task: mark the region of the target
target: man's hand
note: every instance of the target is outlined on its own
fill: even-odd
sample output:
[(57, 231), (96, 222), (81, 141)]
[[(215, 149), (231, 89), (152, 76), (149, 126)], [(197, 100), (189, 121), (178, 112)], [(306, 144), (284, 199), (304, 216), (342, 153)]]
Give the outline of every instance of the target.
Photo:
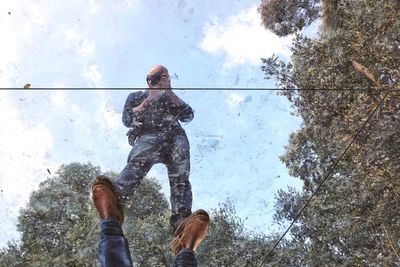
[(151, 105), (155, 104), (160, 101), (165, 94), (166, 94), (166, 90), (158, 89), (150, 89), (149, 92), (149, 96), (143, 101), (148, 104), (144, 104), (146, 105)]
[(149, 101), (154, 99), (159, 98), (167, 92), (164, 92), (168, 90), (160, 89), (155, 89), (151, 88), (153, 89), (149, 89), (149, 95), (145, 100)]
[(157, 103), (165, 93), (165, 90), (157, 89), (151, 89), (150, 88), (148, 97), (144, 99), (144, 100), (141, 104), (137, 106), (132, 108), (132, 112), (143, 112), (144, 110)]
[(169, 99), (170, 100), (173, 107), (177, 107), (181, 106), (185, 104), (172, 90), (166, 90), (166, 94)]

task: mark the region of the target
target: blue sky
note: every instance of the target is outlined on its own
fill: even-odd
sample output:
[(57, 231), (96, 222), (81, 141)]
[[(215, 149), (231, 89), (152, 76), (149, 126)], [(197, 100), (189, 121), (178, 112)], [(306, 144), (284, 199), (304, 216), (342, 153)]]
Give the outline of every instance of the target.
[[(155, 64), (165, 64), (173, 77), (172, 86), (176, 88), (190, 88), (227, 87), (233, 90), (176, 90), (176, 94), (193, 107), (196, 116), (192, 122), (184, 125), (191, 145), (191, 179), (194, 197), (193, 209), (202, 208), (209, 210), (217, 207), (229, 197), (236, 206), (238, 213), (249, 230), (268, 232), (271, 228), (275, 191), (288, 185), (300, 186), (300, 182), (290, 177), (278, 157), (283, 153), (289, 134), (300, 126), (300, 119), (290, 115), (290, 104), (273, 91), (251, 90), (235, 90), (235, 88), (273, 88), (275, 83), (263, 79), (260, 58), (275, 54), (289, 58), (291, 38), (278, 38), (263, 28), (256, 9), (259, 1), (242, 0), (232, 1), (200, 1), (122, 0), (118, 1), (72, 0), (67, 1), (37, 0), (5, 0), (0, 3), (0, 34), (3, 38), (0, 53), (0, 87), (22, 88), (28, 82), (33, 89), (0, 90), (0, 215), (4, 218), (0, 224), (0, 248), (9, 240), (18, 238), (15, 226), (19, 208), (25, 205), (31, 192), (48, 176), (47, 169), (54, 173), (60, 164), (77, 161), (101, 166), (103, 171), (112, 170), (118, 172), (124, 167), (130, 149), (125, 134), (127, 130), (121, 123), (122, 107), (130, 90), (62, 90), (67, 87), (85, 88), (100, 87), (144, 88), (147, 71)], [(157, 164), (148, 175), (156, 177), (169, 197), (169, 187), (165, 167)], [(53, 88), (50, 90), (34, 90), (43, 87)]]

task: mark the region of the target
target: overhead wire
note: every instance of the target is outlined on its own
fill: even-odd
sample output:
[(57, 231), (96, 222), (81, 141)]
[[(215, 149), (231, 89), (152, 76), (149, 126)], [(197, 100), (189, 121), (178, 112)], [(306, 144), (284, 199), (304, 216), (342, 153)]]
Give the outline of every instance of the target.
[[(364, 92), (369, 90), (366, 88), (284, 88), (250, 87), (188, 87), (179, 87), (177, 88), (171, 88), (172, 90), (177, 91), (359, 91)], [(62, 88), (50, 87), (39, 87), (21, 88), (9, 87), (11, 88), (4, 87), (0, 87), (0, 90), (25, 91), (50, 90), (55, 90), (78, 91), (93, 91), (100, 90), (113, 91), (140, 90), (145, 90), (149, 88), (143, 87), (81, 87), (66, 87)], [(400, 89), (393, 89), (389, 91), (400, 91)]]
[(387, 90), (386, 94), (383, 97), (375, 108), (371, 112), (367, 119), (356, 133), (349, 144), (346, 147), (339, 157), (335, 162), (323, 179), (318, 185), (314, 192), (311, 195), (296, 215), (289, 226), (286, 230), (274, 244), (267, 254), (262, 262), (259, 266), (262, 267), (270, 257), (278, 245), (283, 239), (290, 230), (305, 209), (310, 203), (316, 194), (332, 173), (335, 169), (338, 164), (342, 159), (357, 138), (371, 119), (376, 112), (387, 97), (393, 90)]

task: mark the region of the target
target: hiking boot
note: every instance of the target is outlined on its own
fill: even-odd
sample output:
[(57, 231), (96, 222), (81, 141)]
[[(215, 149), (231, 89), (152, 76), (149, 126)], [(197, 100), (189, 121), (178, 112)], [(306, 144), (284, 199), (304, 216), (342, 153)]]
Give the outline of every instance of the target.
[(208, 227), (210, 220), (208, 213), (205, 211), (200, 209), (193, 213), (188, 217), (183, 220), (176, 229), (172, 243), (172, 249), (174, 254), (176, 255), (183, 249), (192, 249), (194, 252), (205, 237), (207, 233)]
[(108, 219), (114, 219), (120, 222), (121, 226), (123, 224), (124, 218), (123, 210), (122, 206), (117, 204), (117, 194), (112, 183), (108, 177), (100, 175), (96, 178), (92, 185), (92, 198), (101, 220)]

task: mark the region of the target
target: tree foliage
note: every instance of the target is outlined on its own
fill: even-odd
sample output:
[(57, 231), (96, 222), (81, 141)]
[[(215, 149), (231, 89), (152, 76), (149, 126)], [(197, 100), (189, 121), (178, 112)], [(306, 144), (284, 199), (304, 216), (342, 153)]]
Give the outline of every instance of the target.
[(320, 16), (320, 0), (314, 0), (310, 1), (306, 0), (262, 0), (258, 10), (261, 15), (262, 21), (264, 26), (279, 36), (286, 36), (297, 32), (308, 26)]
[(299, 192), (293, 189), (281, 190), (277, 196), (276, 219), (282, 223), (293, 220), (301, 207), (316, 189), (335, 162), (388, 91), (387, 97), (357, 138), (291, 230), (293, 240), (284, 242), (281, 248), (288, 256), (280, 262), (282, 266), (400, 266), (400, 182), (399, 178), (400, 168), (400, 99), (399, 95), (400, 61), (399, 16), (400, 2), (396, 0), (359, 1), (343, 0), (330, 5), (325, 11), (329, 21), (320, 31), (318, 37), (313, 39), (297, 34), (292, 46), (291, 62), (284, 62), (275, 56), (263, 60), (264, 77), (278, 80), (277, 86), (283, 89), (296, 88), (305, 90), (284, 90), (280, 92), (291, 102), (296, 114), (304, 120), (301, 128), (291, 135), (285, 154), (281, 158), (288, 168), (290, 173), (304, 182), (303, 190)]
[(62, 166), (54, 178), (46, 180), (39, 185), (39, 189), (31, 194), (28, 207), (20, 212), (18, 230), (22, 233), (21, 242), (21, 249), (23, 253), (26, 264), (30, 266), (83, 266), (90, 263), (96, 254), (96, 241), (93, 235), (88, 235), (97, 224), (95, 213), (93, 207), (88, 201), (89, 197), (90, 182), (93, 178), (100, 174), (100, 169), (91, 165), (82, 165), (75, 163)]

